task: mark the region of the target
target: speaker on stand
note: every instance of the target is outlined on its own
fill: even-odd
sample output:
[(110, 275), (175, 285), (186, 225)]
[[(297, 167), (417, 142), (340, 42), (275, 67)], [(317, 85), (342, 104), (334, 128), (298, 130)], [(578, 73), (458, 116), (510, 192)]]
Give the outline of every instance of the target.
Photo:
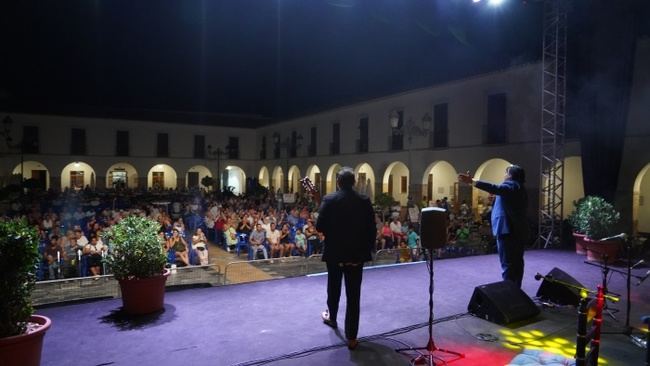
[[(420, 224), (420, 240), (421, 246), (425, 249), (428, 256), (427, 261), (427, 265), (429, 273), (429, 313), (428, 332), (429, 338), (426, 346), (413, 348), (406, 348), (396, 349), (396, 352), (402, 352), (417, 351), (421, 354), (411, 360), (411, 364), (424, 364), (432, 366), (436, 365), (435, 358), (436, 360), (435, 352), (440, 352), (452, 355), (457, 357), (456, 359), (464, 358), (464, 354), (449, 350), (438, 348), (433, 339), (432, 329), (433, 323), (433, 294), (434, 290), (433, 273), (433, 264), (434, 250), (444, 247), (447, 243), (448, 223), (448, 218), (447, 211), (441, 208), (435, 207), (428, 207), (421, 210)], [(446, 363), (452, 361), (442, 361)]]

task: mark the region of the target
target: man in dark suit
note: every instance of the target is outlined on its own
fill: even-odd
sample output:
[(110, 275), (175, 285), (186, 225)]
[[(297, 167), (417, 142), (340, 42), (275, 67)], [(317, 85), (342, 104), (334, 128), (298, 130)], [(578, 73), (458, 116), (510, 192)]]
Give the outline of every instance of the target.
[(376, 228), (372, 206), (368, 197), (359, 194), (353, 190), (355, 180), (354, 171), (348, 167), (343, 167), (337, 175), (337, 185), (339, 190), (324, 197), (319, 210), (316, 228), (325, 235), (325, 244), (322, 259), (326, 263), (328, 272), (327, 295), (327, 302), (328, 310), (322, 313), (323, 322), (329, 326), (337, 329), (337, 314), (340, 300), (342, 279), (345, 279), (346, 297), (347, 303), (345, 321), (345, 332), (348, 348), (353, 350), (358, 345), (357, 338), (360, 308), (360, 296), (363, 268), (364, 262), (371, 260), (371, 252), (376, 236)]
[(528, 238), (528, 224), (526, 219), (527, 201), (527, 194), (524, 186), (525, 180), (525, 172), (520, 166), (512, 165), (506, 169), (505, 180), (499, 185), (473, 179), (469, 173), (459, 175), (459, 181), (473, 185), (477, 188), (493, 194), (496, 196), (491, 215), (492, 234), (497, 238), (497, 245), (502, 271), (502, 279), (514, 282), (517, 286), (521, 287), (524, 270), (524, 249), (525, 243)]

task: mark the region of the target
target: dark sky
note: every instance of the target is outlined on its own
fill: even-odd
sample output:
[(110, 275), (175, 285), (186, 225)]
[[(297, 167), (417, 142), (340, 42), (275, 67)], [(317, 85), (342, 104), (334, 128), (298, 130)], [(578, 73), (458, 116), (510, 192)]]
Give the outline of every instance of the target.
[(138, 1), (134, 0), (30, 1), (6, 1), (0, 14), (3, 30), (0, 83), (0, 102), (10, 109), (31, 111), (118, 110), (157, 110), (214, 113), (256, 114), (276, 119), (304, 114), (456, 78), (498, 69), (539, 59), (541, 47), (541, 5), (535, 2), (506, 1), (506, 5), (496, 10), (484, 4), (474, 5), (471, 0), (231, 0), (227, 1), (169, 0)]

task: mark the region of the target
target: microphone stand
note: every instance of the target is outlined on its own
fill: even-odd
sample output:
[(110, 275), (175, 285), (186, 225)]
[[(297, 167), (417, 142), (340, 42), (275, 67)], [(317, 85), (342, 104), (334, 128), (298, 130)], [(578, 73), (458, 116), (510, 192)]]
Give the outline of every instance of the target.
[[(632, 337), (632, 328), (630, 325), (631, 301), (631, 279), (635, 278), (640, 281), (636, 285), (640, 285), (648, 276), (641, 276), (632, 274), (632, 254), (631, 241), (625, 234), (620, 234), (610, 238), (622, 239), (625, 242), (627, 267), (625, 271), (607, 267), (607, 258), (605, 254), (604, 259), (604, 264), (593, 263), (588, 261), (584, 263), (602, 268), (603, 272), (603, 286), (606, 294), (607, 293), (606, 280), (607, 273), (610, 271), (621, 274), (626, 277), (626, 313), (625, 330), (621, 333)], [(612, 318), (616, 319), (606, 305), (605, 308)]]

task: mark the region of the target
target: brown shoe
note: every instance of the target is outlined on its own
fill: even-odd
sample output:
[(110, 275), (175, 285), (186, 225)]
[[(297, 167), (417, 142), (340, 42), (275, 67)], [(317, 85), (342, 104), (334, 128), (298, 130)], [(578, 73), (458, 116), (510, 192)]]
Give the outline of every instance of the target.
[(337, 328), (337, 322), (330, 319), (329, 311), (327, 310), (326, 310), (321, 313), (321, 317), (323, 321), (323, 323), (335, 329)]
[(347, 342), (347, 346), (349, 350), (352, 350), (356, 349), (359, 343), (357, 339), (348, 339)]

